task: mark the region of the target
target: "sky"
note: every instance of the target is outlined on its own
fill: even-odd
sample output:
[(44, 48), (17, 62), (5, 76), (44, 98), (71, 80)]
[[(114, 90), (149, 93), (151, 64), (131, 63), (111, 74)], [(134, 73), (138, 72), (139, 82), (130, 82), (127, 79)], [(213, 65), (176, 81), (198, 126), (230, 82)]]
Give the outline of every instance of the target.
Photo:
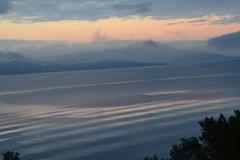
[(64, 41), (78, 43), (87, 43), (97, 41), (126, 40), (149, 40), (149, 39), (161, 41), (188, 40), (205, 40), (210, 38), (228, 33), (240, 31), (240, 1), (238, 0), (157, 0), (40, 0), (0, 0), (0, 39), (16, 40), (39, 40)]

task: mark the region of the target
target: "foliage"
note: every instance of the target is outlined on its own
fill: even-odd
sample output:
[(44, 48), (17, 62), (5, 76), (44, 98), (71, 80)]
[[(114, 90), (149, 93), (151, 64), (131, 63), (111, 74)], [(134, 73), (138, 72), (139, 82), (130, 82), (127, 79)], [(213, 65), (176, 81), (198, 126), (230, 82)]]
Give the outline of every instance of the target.
[(185, 139), (186, 138), (181, 139), (181, 144), (177, 145), (173, 145), (172, 150), (171, 149), (170, 154), (171, 160), (207, 160), (207, 156), (203, 148), (202, 144), (200, 144), (198, 139), (195, 137), (191, 137), (193, 138)]
[(239, 157), (240, 149), (240, 112), (238, 109), (234, 114), (227, 119), (222, 113), (218, 119), (210, 118), (205, 118), (205, 120), (199, 122), (201, 129), (202, 135), (200, 136), (200, 140), (204, 145), (204, 149), (208, 155), (210, 160), (225, 160), (236, 159), (236, 157)]
[(20, 160), (20, 154), (16, 152), (7, 151), (7, 152), (3, 154), (3, 160)]
[[(228, 160), (239, 159), (240, 147), (240, 110), (236, 110), (233, 115), (228, 118), (221, 114), (216, 120), (214, 117), (208, 118), (208, 117), (203, 120), (199, 122), (201, 129), (201, 134), (199, 138), (195, 137), (190, 138), (185, 140), (185, 138), (181, 139), (181, 143), (177, 145), (173, 145), (173, 146), (170, 152), (170, 158), (164, 160)], [(147, 160), (161, 160), (157, 157), (149, 157), (149, 156), (144, 159)]]
[(163, 160), (161, 159), (156, 155), (152, 155), (154, 156), (148, 156), (143, 159), (145, 160)]

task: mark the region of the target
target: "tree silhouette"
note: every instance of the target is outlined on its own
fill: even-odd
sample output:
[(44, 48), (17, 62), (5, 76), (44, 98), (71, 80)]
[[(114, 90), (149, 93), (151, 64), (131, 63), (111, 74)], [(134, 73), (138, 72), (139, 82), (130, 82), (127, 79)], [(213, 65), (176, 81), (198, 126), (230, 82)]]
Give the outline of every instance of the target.
[(185, 139), (186, 138), (181, 139), (181, 144), (177, 145), (173, 145), (172, 150), (170, 152), (170, 156), (172, 160), (208, 160), (207, 155), (203, 149), (202, 143), (201, 145), (196, 137), (191, 137), (193, 138)]
[[(240, 159), (240, 110), (236, 110), (233, 115), (228, 118), (221, 114), (216, 120), (214, 117), (208, 118), (208, 117), (203, 120), (199, 122), (201, 129), (201, 133), (200, 138), (194, 137), (187, 139), (182, 139), (180, 144), (173, 146), (170, 152), (170, 158), (164, 160), (235, 160)], [(144, 160), (153, 160), (153, 157), (148, 156)], [(156, 159), (159, 160), (161, 159)]]
[(154, 154), (153, 156), (148, 156), (143, 159), (145, 160), (162, 160), (164, 159), (160, 159), (157, 155)]
[(218, 119), (210, 118), (205, 118), (205, 120), (199, 122), (201, 129), (202, 134), (200, 137), (200, 139), (204, 145), (204, 149), (208, 155), (210, 160), (225, 160), (236, 159), (236, 157), (239, 157), (240, 149), (240, 111), (238, 110), (233, 113), (235, 114), (231, 116), (227, 119), (224, 115), (221, 114)]
[(7, 152), (3, 154), (3, 160), (20, 160), (20, 154), (16, 152), (7, 151)]

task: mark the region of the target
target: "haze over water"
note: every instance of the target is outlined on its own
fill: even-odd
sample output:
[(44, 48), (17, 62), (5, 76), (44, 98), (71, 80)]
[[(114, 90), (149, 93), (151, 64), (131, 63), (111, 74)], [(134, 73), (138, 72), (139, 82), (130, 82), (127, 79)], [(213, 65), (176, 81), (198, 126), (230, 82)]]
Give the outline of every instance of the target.
[(179, 138), (199, 135), (198, 121), (207, 116), (217, 115), (221, 113), (228, 114), (239, 107), (240, 99), (240, 69), (239, 64), (225, 63), (214, 63), (216, 64), (186, 65), (175, 65), (151, 67), (100, 70), (20, 75), (0, 76), (0, 141), (1, 145), (0, 152), (10, 149), (20, 152), (24, 159), (53, 160), (83, 159), (87, 160), (104, 159), (142, 159), (145, 155), (156, 153), (166, 156), (172, 144), (178, 143)]
[[(140, 160), (156, 154), (160, 157), (168, 157), (173, 144), (180, 144), (180, 138), (198, 137), (201, 133), (198, 122), (208, 116), (217, 116), (221, 113), (227, 116), (240, 108), (240, 0), (103, 0), (0, 0), (0, 154), (0, 158), (7, 159), (12, 155), (12, 159), (33, 160)], [(222, 146), (212, 145), (205, 137), (207, 144), (201, 145), (203, 141), (196, 138), (186, 142), (187, 154), (188, 158), (205, 157), (212, 158), (211, 152), (218, 157), (233, 157), (238, 154), (235, 140), (239, 140), (238, 135), (226, 130), (229, 135), (230, 139), (220, 139)], [(206, 135), (218, 136), (218, 134), (206, 132)], [(188, 147), (189, 143), (198, 147)], [(235, 121), (231, 120), (234, 125), (235, 132)], [(191, 157), (188, 153), (190, 148)]]

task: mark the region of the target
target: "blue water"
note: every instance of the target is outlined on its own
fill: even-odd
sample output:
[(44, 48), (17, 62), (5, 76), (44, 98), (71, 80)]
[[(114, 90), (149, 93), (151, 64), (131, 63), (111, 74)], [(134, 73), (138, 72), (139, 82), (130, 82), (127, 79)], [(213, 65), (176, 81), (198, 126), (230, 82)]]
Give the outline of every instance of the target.
[(143, 159), (144, 155), (155, 153), (166, 156), (172, 144), (178, 143), (179, 138), (198, 135), (199, 131), (198, 121), (207, 116), (213, 116), (222, 113), (229, 114), (240, 107), (240, 64), (217, 63), (216, 64), (148, 67), (140, 68), (84, 71), (22, 75), (0, 76), (0, 152), (10, 149), (20, 152), (24, 159), (47, 160), (98, 160)]

